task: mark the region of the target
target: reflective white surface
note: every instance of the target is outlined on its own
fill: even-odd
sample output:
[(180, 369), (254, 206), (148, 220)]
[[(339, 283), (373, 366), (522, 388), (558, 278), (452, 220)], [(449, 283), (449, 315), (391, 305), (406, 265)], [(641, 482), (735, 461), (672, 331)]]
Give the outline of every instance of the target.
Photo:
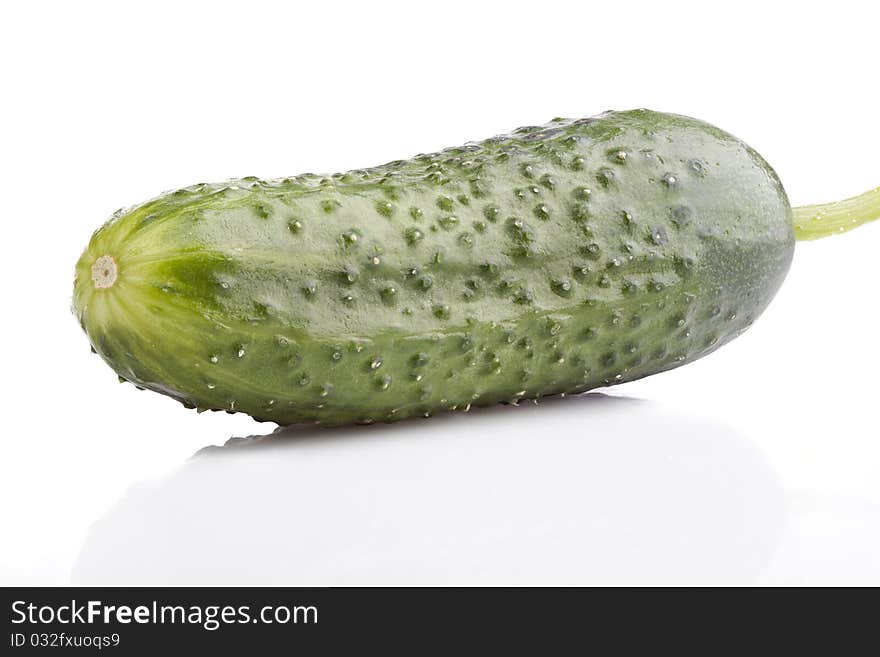
[(745, 438), (720, 424), (662, 411), (656, 404), (617, 397), (591, 395), (516, 408), (500, 408), (401, 424), (389, 428), (311, 429), (295, 428), (202, 451), (171, 475), (132, 486), (90, 530), (73, 571), (74, 583), (130, 581), (160, 583), (450, 584), (705, 583), (719, 579), (750, 581), (772, 560), (781, 538), (785, 514), (783, 491), (765, 455)]
[(4, 180), (0, 384), (0, 584), (133, 583), (667, 583), (880, 584), (880, 429), (878, 425), (880, 223), (831, 239), (798, 245), (791, 273), (765, 315), (743, 336), (700, 362), (612, 390), (628, 400), (589, 396), (383, 426), (322, 431), (296, 427), (270, 438), (201, 451), (230, 439), (273, 430), (246, 417), (188, 412), (171, 400), (116, 383), (115, 375), (93, 355), (69, 310), (74, 265), (90, 235), (115, 209), (190, 183), (252, 174), (267, 177), (368, 166), (551, 119), (642, 106), (701, 117), (746, 140), (776, 168), (794, 205), (844, 198), (879, 185), (875, 7), (853, 0), (797, 7), (744, 0), (720, 22), (701, 2), (556, 3), (478, 3), (447, 0), (438, 13), (388, 2), (265, 4), (153, 2), (141, 5), (84, 0), (76, 3), (13, 3), (0, 22), (0, 61), (7, 63), (0, 84), (0, 179)]

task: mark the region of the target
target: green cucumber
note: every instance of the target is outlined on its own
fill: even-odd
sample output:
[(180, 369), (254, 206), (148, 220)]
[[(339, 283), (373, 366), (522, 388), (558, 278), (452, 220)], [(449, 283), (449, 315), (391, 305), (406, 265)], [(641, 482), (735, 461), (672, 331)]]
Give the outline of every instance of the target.
[[(94, 234), (76, 269), (74, 310), (95, 351), (126, 381), (173, 397), (189, 407), (244, 413), (279, 424), (372, 422), (591, 389), (639, 379), (699, 359), (745, 331), (769, 304), (788, 271), (795, 243), (794, 216), (778, 176), (756, 152), (731, 135), (696, 119), (637, 109), (525, 128), (506, 135), (368, 169), (324, 176), (308, 174), (280, 180), (244, 179), (185, 188), (117, 213)], [(797, 215), (806, 227), (812, 212), (805, 208)], [(828, 219), (824, 209), (810, 236)]]

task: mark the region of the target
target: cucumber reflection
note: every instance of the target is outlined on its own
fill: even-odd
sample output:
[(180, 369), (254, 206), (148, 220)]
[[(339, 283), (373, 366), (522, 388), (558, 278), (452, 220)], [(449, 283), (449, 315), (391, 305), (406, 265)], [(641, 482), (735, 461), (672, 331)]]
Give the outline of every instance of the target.
[(725, 426), (633, 399), (592, 394), (559, 402), (495, 409), (381, 426), (333, 429), (287, 428), (270, 435), (231, 440), (226, 446), (205, 449), (168, 477), (134, 486), (91, 528), (72, 574), (75, 583), (214, 584), (566, 584), (745, 583), (753, 581), (773, 556), (784, 520), (783, 492), (766, 458), (754, 445)]

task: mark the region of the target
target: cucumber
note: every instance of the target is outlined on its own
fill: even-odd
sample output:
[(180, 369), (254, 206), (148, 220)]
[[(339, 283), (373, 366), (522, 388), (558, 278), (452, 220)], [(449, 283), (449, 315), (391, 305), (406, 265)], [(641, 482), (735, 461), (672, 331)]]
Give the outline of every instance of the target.
[(795, 242), (792, 211), (781, 183), (771, 167), (742, 141), (704, 122), (682, 116), (637, 109), (519, 129), (510, 134), (372, 168), (325, 176), (309, 174), (278, 180), (245, 179), (187, 187), (116, 214), (95, 233), (77, 265), (73, 308), (93, 347), (123, 380), (173, 397), (189, 407), (245, 413), (277, 424), (373, 422), (592, 389), (626, 382), (677, 367), (708, 354), (746, 330), (769, 304), (789, 269)]

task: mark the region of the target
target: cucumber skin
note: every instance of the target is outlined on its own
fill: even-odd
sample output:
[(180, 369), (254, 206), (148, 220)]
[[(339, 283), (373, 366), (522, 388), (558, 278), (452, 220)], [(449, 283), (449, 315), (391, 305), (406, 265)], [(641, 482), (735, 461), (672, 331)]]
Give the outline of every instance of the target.
[[(786, 275), (795, 248), (790, 205), (777, 175), (759, 155), (735, 137), (695, 119), (642, 109), (519, 129), (512, 134), (366, 170), (265, 181), (252, 178), (182, 189), (117, 214), (94, 234), (77, 267), (73, 307), (94, 348), (122, 379), (173, 397), (190, 407), (244, 413), (281, 424), (373, 422), (562, 393), (575, 393), (645, 377), (700, 358), (742, 333), (768, 305)], [(97, 290), (91, 279), (92, 263), (103, 255), (112, 255), (120, 270), (114, 286)]]

